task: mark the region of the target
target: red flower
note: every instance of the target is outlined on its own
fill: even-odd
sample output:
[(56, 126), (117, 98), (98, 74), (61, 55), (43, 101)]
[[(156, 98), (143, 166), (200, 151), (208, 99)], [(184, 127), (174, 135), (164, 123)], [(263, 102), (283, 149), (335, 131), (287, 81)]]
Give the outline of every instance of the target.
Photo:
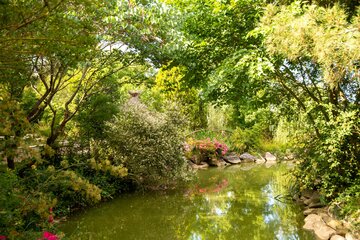
[(0, 240), (6, 240), (8, 238), (6, 236), (0, 235)]
[(43, 239), (46, 240), (59, 240), (57, 236), (56, 235), (49, 232), (44, 232), (43, 235)]

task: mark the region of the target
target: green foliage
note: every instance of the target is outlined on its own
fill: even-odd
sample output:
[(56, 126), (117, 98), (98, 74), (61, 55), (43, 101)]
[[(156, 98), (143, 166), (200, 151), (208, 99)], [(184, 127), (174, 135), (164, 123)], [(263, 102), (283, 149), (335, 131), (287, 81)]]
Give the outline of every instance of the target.
[[(358, 68), (354, 63), (360, 58), (359, 43), (358, 38), (360, 33), (357, 28), (359, 20), (359, 16), (354, 16), (350, 25), (347, 21), (347, 16), (344, 10), (338, 4), (331, 8), (324, 8), (313, 5), (307, 5), (297, 1), (292, 5), (280, 8), (273, 5), (269, 5), (261, 22), (262, 26), (267, 26), (263, 29), (268, 32), (265, 43), (268, 52), (272, 54), (279, 54), (291, 60), (308, 57), (320, 65), (323, 72), (323, 81), (333, 87), (342, 82), (346, 79), (346, 75), (350, 74)], [(347, 77), (353, 78), (351, 75)]]
[(359, 143), (359, 120), (357, 112), (348, 112), (328, 122), (322, 122), (324, 131), (323, 139), (315, 140), (311, 138), (305, 147), (308, 151), (304, 161), (297, 172), (298, 177), (303, 186), (319, 189), (327, 198), (331, 200), (335, 198), (342, 192), (356, 182), (359, 177), (360, 166), (359, 161), (360, 146)]
[(180, 113), (188, 119), (190, 123), (190, 128), (194, 128), (193, 129), (205, 127), (206, 110), (205, 105), (203, 101), (200, 97), (200, 91), (193, 87), (187, 85), (186, 81), (184, 80), (184, 76), (186, 72), (186, 67), (174, 67), (170, 68), (166, 66), (159, 70), (156, 76), (155, 85), (153, 88), (154, 93), (159, 92), (163, 102), (167, 105), (171, 102), (174, 102), (179, 109)]
[(259, 16), (258, 13), (262, 6), (262, 1), (249, 1), (247, 0), (222, 2), (210, 0), (202, 1), (192, 1), (181, 0), (177, 1), (169, 1), (172, 5), (176, 6), (180, 9), (182, 16), (182, 30), (187, 40), (181, 55), (176, 54), (174, 64), (179, 64), (188, 68), (188, 71), (185, 76), (188, 82), (197, 85), (205, 85), (213, 71), (217, 69), (227, 59), (238, 53), (238, 50), (245, 48), (254, 43), (252, 38), (246, 38), (247, 32), (255, 27), (256, 20)]
[[(357, 63), (360, 55), (360, 47), (358, 39), (360, 33), (358, 28), (359, 14), (353, 11), (348, 13), (338, 3), (328, 7), (307, 4), (298, 0), (289, 5), (281, 6), (269, 5), (261, 19), (259, 27), (254, 33), (263, 34), (264, 40), (264, 47), (269, 55), (265, 58), (272, 67), (267, 71), (267, 75), (272, 77), (274, 85), (278, 84), (283, 90), (287, 97), (279, 109), (288, 115), (286, 119), (293, 122), (293, 141), (303, 159), (295, 172), (301, 188), (318, 189), (328, 201), (338, 201), (342, 199), (351, 204), (345, 196), (352, 193), (359, 178), (359, 93), (359, 68)], [(291, 103), (297, 103), (298, 109), (291, 108)]]
[(360, 226), (360, 181), (359, 183), (357, 179), (350, 188), (348, 188), (337, 197), (332, 203), (330, 207), (331, 211), (338, 215), (340, 217), (344, 218), (349, 222), (351, 223), (353, 229), (351, 229), (356, 231)]
[[(220, 150), (213, 141), (203, 139), (214, 136), (236, 151), (260, 151), (295, 147), (305, 155), (295, 174), (302, 187), (318, 189), (334, 204), (341, 207), (341, 214), (357, 217), (359, 174), (359, 106), (360, 12), (355, 10), (359, 3), (347, 0), (336, 3), (326, 0), (305, 2), (282, 0), (263, 8), (268, 1), (165, 0), (161, 1), (90, 1), (86, 0), (56, 1), (22, 1), (9, 0), (0, 2), (0, 49), (0, 155), (16, 172), (7, 171), (0, 175), (0, 227), (16, 231), (36, 231), (38, 227), (47, 227), (48, 208), (56, 206), (60, 212), (72, 208), (89, 206), (105, 198), (110, 198), (130, 187), (133, 179), (147, 186), (172, 183), (176, 180), (186, 178), (186, 162), (183, 158), (182, 118), (186, 116), (192, 129), (208, 126), (213, 132), (205, 131), (197, 132), (192, 148), (203, 159), (220, 156)], [(124, 98), (122, 92), (135, 86), (142, 88), (147, 103), (163, 113), (152, 112), (139, 102), (129, 103), (119, 110), (117, 106)], [(230, 127), (234, 129), (230, 137), (226, 130)], [(66, 140), (59, 143), (61, 136)], [(168, 112), (175, 105), (176, 110)]]
[(19, 190), (17, 193), (16, 191), (19, 187), (19, 182), (16, 175), (10, 171), (5, 172), (1, 172), (0, 177), (0, 218), (0, 231), (2, 234), (6, 233), (10, 231), (9, 227), (16, 228), (16, 226), (21, 225), (21, 212), (19, 207), (21, 204), (21, 199), (19, 195)]
[(106, 122), (111, 120), (115, 116), (118, 111), (117, 104), (115, 101), (114, 97), (108, 93), (106, 94), (97, 94), (92, 96), (88, 99), (84, 105), (83, 110), (79, 114), (76, 119), (79, 124), (80, 130), (81, 131), (80, 136), (84, 136), (88, 141), (92, 139), (99, 140), (104, 139), (104, 135), (106, 128)]
[(239, 152), (253, 151), (260, 150), (262, 146), (261, 145), (261, 141), (264, 137), (263, 132), (264, 134), (264, 126), (261, 124), (255, 124), (253, 127), (244, 129), (238, 127), (233, 131), (229, 141), (231, 142), (232, 149), (233, 149)]
[(140, 182), (145, 185), (171, 184), (176, 180), (185, 178), (185, 173), (186, 163), (182, 155), (182, 139), (178, 128), (179, 115), (171, 116), (174, 114), (166, 114), (149, 111), (146, 106), (138, 102), (128, 102), (121, 110), (115, 120), (109, 123), (109, 128), (107, 140), (103, 147), (111, 150), (113, 154), (112, 158), (119, 163), (123, 163), (125, 167), (129, 170), (129, 175), (134, 177)]
[(56, 204), (56, 200), (49, 194), (36, 191), (26, 188), (26, 181), (25, 181), (17, 176), (14, 171), (6, 170), (0, 173), (0, 191), (1, 195), (0, 200), (0, 233), (7, 235), (11, 239), (25, 239), (27, 234), (33, 235), (31, 232), (43, 228), (49, 227), (48, 219), (49, 215), (49, 209)]
[[(0, 190), (1, 196), (0, 201), (1, 205), (0, 210), (0, 232), (10, 237), (15, 234), (18, 239), (26, 239), (26, 236), (31, 236), (44, 229), (54, 228), (52, 221), (49, 222), (49, 217), (56, 218), (68, 214), (76, 209), (87, 207), (99, 202), (102, 198), (107, 199), (118, 195), (121, 191), (129, 189), (130, 183), (122, 180), (128, 173), (123, 167), (105, 163), (95, 165), (91, 162), (78, 162), (63, 160), (59, 168), (49, 165), (44, 161), (24, 160), (15, 171), (4, 170), (0, 175)], [(53, 213), (48, 209), (54, 209)]]

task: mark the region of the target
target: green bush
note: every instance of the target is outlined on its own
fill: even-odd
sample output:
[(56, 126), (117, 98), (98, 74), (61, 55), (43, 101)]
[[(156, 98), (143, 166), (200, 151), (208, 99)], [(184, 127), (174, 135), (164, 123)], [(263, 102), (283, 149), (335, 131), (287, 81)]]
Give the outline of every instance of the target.
[(336, 198), (332, 203), (330, 208), (334, 213), (338, 215), (342, 218), (344, 218), (350, 222), (351, 222), (353, 228), (356, 229), (360, 229), (360, 178), (358, 178), (358, 179), (354, 181), (353, 185), (349, 187)]
[(30, 239), (25, 236), (35, 236), (37, 231), (50, 227), (48, 220), (50, 213), (50, 208), (54, 207), (56, 203), (56, 199), (54, 199), (50, 193), (35, 191), (27, 188), (26, 181), (18, 176), (15, 171), (6, 170), (0, 173), (0, 234), (9, 237), (9, 239)]
[(0, 234), (7, 234), (11, 230), (17, 229), (17, 226), (22, 225), (21, 212), (19, 207), (21, 204), (21, 199), (18, 190), (20, 184), (16, 175), (12, 171), (0, 172)]
[(233, 149), (239, 152), (251, 151), (252, 150), (257, 150), (261, 148), (261, 138), (262, 140), (264, 130), (262, 128), (260, 124), (255, 124), (253, 127), (245, 129), (239, 128), (239, 127), (235, 129), (230, 137), (230, 140), (232, 148)]
[(107, 133), (107, 140), (102, 146), (113, 154), (112, 159), (118, 163), (123, 163), (128, 170), (130, 176), (135, 178), (138, 182), (144, 185), (151, 186), (172, 183), (177, 180), (186, 178), (186, 162), (183, 157), (183, 140), (180, 134), (179, 125), (179, 115), (172, 113), (165, 114), (149, 111), (145, 106), (140, 103), (129, 104), (124, 106), (114, 121), (109, 123), (110, 130)]
[(318, 127), (322, 130), (321, 139), (308, 138), (302, 149), (298, 149), (303, 153), (302, 160), (294, 172), (296, 176), (301, 188), (315, 189), (319, 191), (331, 206), (331, 210), (338, 216), (347, 220), (352, 224), (355, 230), (360, 226), (360, 213), (359, 209), (360, 205), (360, 157), (360, 141), (359, 128), (360, 124), (359, 115), (356, 111), (350, 111), (348, 112), (343, 112), (335, 118), (330, 119), (330, 121), (318, 121)]
[(315, 139), (309, 138), (302, 152), (304, 153), (303, 160), (296, 173), (301, 184), (305, 187), (318, 189), (330, 200), (334, 199), (351, 186), (359, 179), (360, 165), (360, 139), (359, 132), (360, 120), (355, 112), (344, 113), (335, 119), (325, 122), (320, 122), (322, 131), (322, 135), (320, 139)]

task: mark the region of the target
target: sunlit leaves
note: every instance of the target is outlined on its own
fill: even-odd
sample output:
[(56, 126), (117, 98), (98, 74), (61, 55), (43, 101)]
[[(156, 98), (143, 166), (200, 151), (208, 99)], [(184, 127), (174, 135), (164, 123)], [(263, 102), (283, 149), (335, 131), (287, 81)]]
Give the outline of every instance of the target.
[(325, 8), (314, 5), (304, 5), (297, 2), (289, 6), (277, 7), (273, 5), (268, 6), (264, 16), (261, 20), (261, 26), (265, 32), (265, 43), (267, 51), (271, 54), (277, 55), (278, 54), (291, 60), (307, 57), (320, 65), (324, 74), (324, 80), (330, 85), (335, 86), (340, 83), (352, 72), (358, 70), (354, 64), (360, 57), (360, 32), (356, 24), (358, 16), (354, 16), (353, 23), (347, 22), (347, 16), (344, 10), (337, 5), (331, 8)]

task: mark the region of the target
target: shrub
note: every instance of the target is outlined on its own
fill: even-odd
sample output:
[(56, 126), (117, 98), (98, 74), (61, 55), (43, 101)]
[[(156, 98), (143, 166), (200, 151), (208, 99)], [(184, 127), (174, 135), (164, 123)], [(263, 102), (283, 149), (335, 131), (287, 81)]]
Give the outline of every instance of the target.
[(21, 200), (18, 192), (18, 188), (20, 185), (16, 175), (12, 171), (0, 172), (0, 234), (7, 234), (10, 230), (14, 230), (21, 222), (21, 212), (19, 207), (21, 204)]
[(123, 163), (128, 170), (130, 176), (134, 177), (139, 182), (144, 185), (150, 186), (151, 185), (168, 184), (177, 180), (186, 178), (186, 162), (183, 157), (183, 140), (179, 132), (179, 116), (173, 113), (166, 114), (149, 111), (145, 106), (135, 101), (133, 104), (125, 104), (113, 122), (109, 122), (109, 130), (107, 133), (107, 140), (102, 146), (112, 153), (112, 159), (119, 164)]
[(227, 145), (216, 140), (217, 139), (210, 140), (210, 138), (205, 139), (201, 140), (195, 140), (191, 138), (187, 141), (186, 148), (186, 154), (187, 158), (192, 160), (194, 163), (199, 164), (202, 162), (210, 162), (208, 161), (212, 159), (216, 159), (218, 160), (224, 155), (225, 155), (228, 150), (228, 149)]
[(251, 150), (256, 150), (260, 148), (261, 139), (263, 136), (263, 130), (260, 124), (255, 124), (252, 128), (244, 129), (240, 128), (236, 128), (233, 132), (230, 138), (231, 145), (234, 150), (241, 152), (243, 152)]
[(301, 184), (305, 187), (318, 189), (323, 193), (325, 197), (331, 200), (335, 198), (342, 192), (353, 185), (359, 179), (360, 165), (359, 157), (360, 155), (360, 142), (359, 129), (360, 121), (356, 112), (348, 112), (326, 122), (320, 122), (322, 131), (322, 135), (320, 139), (308, 139), (308, 142), (305, 146), (306, 151), (302, 150), (305, 154), (303, 162), (295, 172)]
[(48, 217), (51, 214), (49, 210), (56, 204), (56, 200), (49, 193), (45, 193), (26, 188), (25, 181), (17, 176), (14, 171), (4, 170), (6, 171), (0, 173), (0, 235), (4, 235), (9, 237), (9, 239), (31, 239), (26, 236), (35, 236), (38, 229), (49, 227)]

